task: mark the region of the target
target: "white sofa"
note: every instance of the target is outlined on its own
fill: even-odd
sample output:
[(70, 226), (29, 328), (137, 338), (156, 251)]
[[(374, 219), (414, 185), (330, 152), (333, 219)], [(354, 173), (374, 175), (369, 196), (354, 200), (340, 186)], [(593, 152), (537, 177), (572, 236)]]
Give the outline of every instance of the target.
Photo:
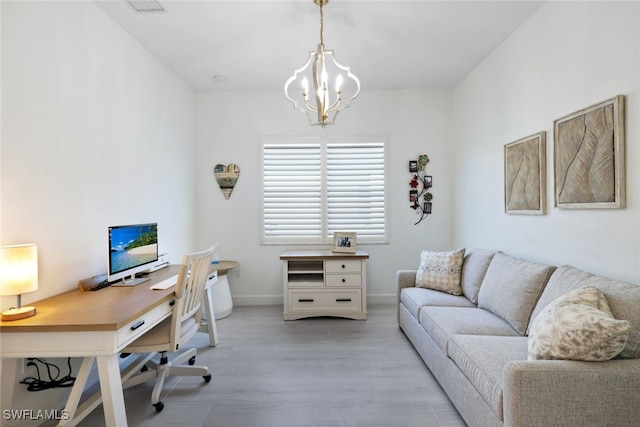
[[(435, 290), (415, 287), (417, 270), (401, 270), (397, 272), (398, 318), (399, 325), (449, 397), (467, 424), (471, 426), (599, 426), (640, 426), (640, 294), (640, 286), (600, 277), (569, 266), (554, 267), (518, 259), (501, 252), (467, 248), (462, 266), (460, 285), (463, 295), (453, 295)], [(615, 319), (629, 320), (631, 326), (624, 350), (614, 359), (602, 362), (592, 362), (569, 360), (528, 360), (528, 334), (532, 320), (551, 302), (572, 289), (594, 286), (605, 295)]]

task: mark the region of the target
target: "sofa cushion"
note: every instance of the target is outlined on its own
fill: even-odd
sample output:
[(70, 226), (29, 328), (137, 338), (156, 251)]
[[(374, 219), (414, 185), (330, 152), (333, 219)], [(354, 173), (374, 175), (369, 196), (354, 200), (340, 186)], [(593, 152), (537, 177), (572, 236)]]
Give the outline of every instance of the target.
[(629, 321), (631, 325), (626, 346), (617, 358), (629, 359), (640, 358), (640, 286), (626, 282), (618, 281), (599, 276), (594, 275), (583, 282), (583, 286), (593, 286), (599, 289), (605, 296), (609, 305), (611, 312), (616, 319)]
[(420, 311), (419, 321), (422, 326), (445, 354), (448, 354), (448, 343), (451, 337), (458, 334), (469, 335), (478, 335), (519, 336), (518, 332), (513, 329), (506, 321), (485, 310), (477, 308), (447, 307), (423, 307)]
[(462, 266), (465, 250), (461, 249), (453, 251), (441, 252), (421, 251), (420, 264), (416, 277), (416, 286), (419, 287), (442, 291), (454, 295), (462, 295), (460, 281)]
[(462, 292), (472, 303), (477, 304), (480, 286), (493, 257), (497, 251), (473, 248), (467, 248), (465, 252), (464, 260), (461, 273), (461, 286)]
[(475, 307), (475, 305), (464, 296), (456, 296), (442, 292), (423, 288), (403, 288), (400, 293), (400, 301), (417, 320), (418, 320), (420, 308), (424, 306), (438, 306)]
[(528, 360), (560, 359), (590, 361), (605, 361), (611, 359), (623, 350), (627, 341), (630, 322), (622, 320), (616, 320), (611, 313), (605, 297), (599, 290), (593, 287), (586, 287), (571, 291), (555, 300), (542, 310), (533, 322), (530, 331), (528, 346)]
[(515, 258), (503, 253), (496, 253), (484, 277), (478, 296), (478, 306), (488, 310), (510, 323), (521, 335), (525, 334), (533, 310), (549, 278), (555, 267), (527, 261)]
[(534, 316), (538, 313), (552, 301), (570, 290), (580, 287), (593, 286), (600, 290), (605, 296), (612, 313), (616, 319), (629, 321), (631, 325), (627, 342), (625, 348), (616, 358), (631, 359), (640, 358), (640, 309), (640, 286), (591, 274), (570, 266), (566, 265), (558, 268), (549, 281), (534, 311)]
[(504, 420), (503, 411), (503, 369), (507, 362), (517, 360), (527, 360), (527, 338), (520, 336), (512, 337), (456, 335), (449, 340), (449, 356), (479, 393), (500, 420)]
[(564, 265), (557, 268), (552, 274), (535, 307), (531, 317), (530, 325), (528, 326), (527, 333), (529, 333), (532, 324), (535, 320), (538, 314), (550, 303), (570, 291), (580, 287), (582, 282), (593, 274), (588, 273), (566, 265)]

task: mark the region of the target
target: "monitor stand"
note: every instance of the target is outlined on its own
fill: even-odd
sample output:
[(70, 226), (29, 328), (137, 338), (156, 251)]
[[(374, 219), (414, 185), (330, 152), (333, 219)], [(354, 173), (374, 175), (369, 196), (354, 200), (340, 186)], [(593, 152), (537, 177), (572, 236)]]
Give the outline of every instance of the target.
[(136, 286), (140, 284), (149, 280), (151, 279), (147, 277), (148, 278), (133, 278), (129, 280), (125, 280), (124, 278), (120, 281), (115, 282), (110, 286), (117, 287), (131, 287)]

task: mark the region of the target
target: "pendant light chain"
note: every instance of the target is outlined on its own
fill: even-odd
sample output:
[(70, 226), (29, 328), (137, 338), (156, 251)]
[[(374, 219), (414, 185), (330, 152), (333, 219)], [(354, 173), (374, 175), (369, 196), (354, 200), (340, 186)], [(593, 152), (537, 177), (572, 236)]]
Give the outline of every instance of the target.
[(320, 13), (320, 43), (324, 48), (323, 35), (323, 7), (324, 1), (321, 0), (319, 3)]

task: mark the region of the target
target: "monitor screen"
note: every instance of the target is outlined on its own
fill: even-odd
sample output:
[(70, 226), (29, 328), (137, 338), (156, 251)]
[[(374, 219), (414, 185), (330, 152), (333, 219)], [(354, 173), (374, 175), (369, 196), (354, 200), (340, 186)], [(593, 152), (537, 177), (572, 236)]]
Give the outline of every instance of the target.
[(114, 226), (108, 227), (108, 243), (109, 249), (108, 264), (108, 281), (110, 282), (130, 277), (133, 279), (136, 273), (149, 268), (149, 264), (158, 261), (158, 255), (157, 222), (156, 223), (142, 224)]

